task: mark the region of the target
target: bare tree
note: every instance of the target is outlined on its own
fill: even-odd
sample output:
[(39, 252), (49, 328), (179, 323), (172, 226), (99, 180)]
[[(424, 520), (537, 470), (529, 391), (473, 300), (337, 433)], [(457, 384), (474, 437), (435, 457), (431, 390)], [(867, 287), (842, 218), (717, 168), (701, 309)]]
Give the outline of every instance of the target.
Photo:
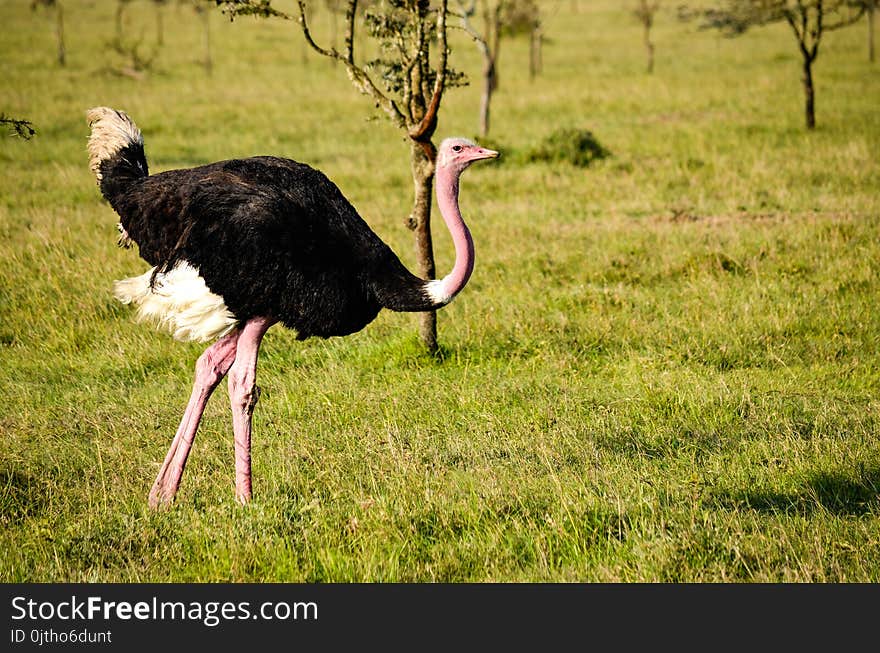
[(875, 41), (874, 37), (875, 29), (875, 15), (879, 7), (880, 9), (880, 0), (874, 0), (874, 2), (870, 2), (867, 7), (868, 39), (868, 45), (869, 61), (873, 63), (875, 60)]
[(490, 127), (490, 113), (492, 96), (499, 86), (498, 61), (502, 36), (526, 33), (530, 34), (530, 79), (539, 74), (541, 67), (541, 49), (542, 39), (540, 14), (537, 4), (532, 0), (480, 0), (479, 8), (482, 19), (482, 31), (476, 29), (471, 21), (478, 9), (476, 0), (472, 0), (468, 3), (458, 0), (456, 13), (462, 27), (471, 37), (481, 53), (483, 61), (482, 74), (483, 81), (480, 106), (479, 135), (484, 138), (488, 135)]
[[(432, 3), (428, 0), (380, 0), (362, 15), (369, 35), (379, 43), (382, 55), (376, 60), (362, 62), (356, 55), (356, 45), (364, 38), (357, 30), (358, 0), (347, 0), (342, 50), (318, 44), (311, 31), (305, 2), (298, 0), (298, 13), (290, 15), (274, 7), (271, 0), (216, 0), (229, 16), (251, 15), (297, 20), (308, 44), (314, 51), (343, 65), (350, 81), (359, 92), (369, 97), (391, 122), (408, 136), (410, 145), (410, 165), (414, 188), (413, 208), (405, 224), (414, 232), (420, 276), (427, 279), (436, 277), (430, 223), (436, 151), (432, 138), (437, 127), (439, 109), (444, 92), (448, 87), (461, 84), (462, 77), (448, 66), (447, 30), (447, 0)], [(430, 353), (438, 352), (436, 312), (420, 313), (419, 336)]]
[[(115, 37), (110, 41), (109, 46), (125, 59), (122, 66), (114, 70), (116, 73), (137, 79), (142, 79), (145, 72), (151, 68), (159, 52), (160, 42), (155, 42), (148, 52), (144, 53), (141, 48), (144, 38), (143, 31), (138, 39), (130, 39), (126, 37), (126, 26), (125, 13), (127, 8), (134, 0), (117, 0), (117, 4), (115, 16)], [(157, 33), (157, 37), (161, 37), (161, 33)], [(156, 3), (157, 9), (160, 3)]]
[(484, 137), (488, 136), (490, 125), (490, 112), (492, 95), (498, 87), (497, 62), (500, 46), (501, 22), (501, 15), (504, 4), (503, 0), (499, 0), (493, 4), (486, 0), (480, 2), (483, 25), (483, 32), (478, 31), (471, 23), (471, 19), (476, 12), (476, 1), (472, 0), (468, 6), (459, 0), (458, 4), (459, 10), (458, 16), (462, 27), (470, 35), (477, 46), (482, 56), (482, 88), (479, 115), (479, 136)]
[(55, 10), (55, 31), (57, 50), (57, 60), (60, 66), (66, 66), (66, 49), (64, 31), (64, 25), (63, 8), (59, 0), (32, 0), (31, 9), (36, 11), (40, 6)]
[(208, 76), (212, 75), (213, 69), (213, 63), (211, 47), (210, 16), (209, 6), (215, 6), (212, 0), (178, 0), (178, 7), (181, 5), (188, 5), (192, 7), (195, 13), (200, 19), (202, 23), (204, 50), (204, 55), (200, 62)]
[(643, 27), (643, 41), (646, 51), (647, 60), (646, 69), (649, 74), (653, 73), (654, 65), (654, 54), (655, 48), (651, 38), (651, 30), (653, 26), (655, 15), (659, 9), (661, 4), (660, 0), (638, 0), (638, 4), (633, 10), (634, 15)]
[(875, 16), (880, 6), (880, 0), (851, 0), (850, 4), (858, 8), (863, 8), (866, 14), (867, 28), (867, 38), (868, 60), (872, 63), (876, 61), (875, 52)]
[(156, 11), (156, 41), (158, 46), (164, 45), (164, 30), (163, 7), (167, 4), (168, 0), (152, 0)]
[(874, 2), (869, 2), (867, 9), (868, 37), (868, 45), (869, 61), (873, 63), (875, 60), (875, 41), (874, 37), (875, 29), (875, 15), (878, 8), (880, 8), (880, 0), (874, 0)]
[(865, 13), (865, 6), (850, 0), (725, 0), (713, 8), (694, 10), (682, 9), (679, 14), (684, 20), (698, 15), (702, 20), (701, 29), (719, 29), (725, 36), (735, 37), (745, 33), (749, 28), (780, 22), (788, 24), (797, 41), (802, 58), (802, 83), (804, 91), (806, 128), (815, 129), (815, 92), (812, 67), (817, 57), (822, 36), (827, 32), (853, 24)]
[(530, 36), (530, 79), (533, 79), (543, 71), (543, 46), (544, 40), (542, 22), (539, 15), (537, 15)]
[(115, 15), (115, 23), (116, 41), (120, 43), (123, 41), (124, 33), (124, 21), (125, 9), (132, 0), (117, 0), (117, 3)]
[(530, 39), (530, 51), (529, 64), (530, 80), (541, 72), (542, 64), (542, 54), (543, 38), (541, 13), (537, 0), (504, 0), (501, 19), (501, 30), (503, 36), (514, 36), (527, 35)]

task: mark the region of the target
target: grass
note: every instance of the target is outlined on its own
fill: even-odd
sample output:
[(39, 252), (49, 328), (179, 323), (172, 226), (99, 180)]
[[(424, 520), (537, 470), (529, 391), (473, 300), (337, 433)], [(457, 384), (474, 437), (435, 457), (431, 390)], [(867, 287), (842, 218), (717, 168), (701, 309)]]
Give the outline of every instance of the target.
[[(293, 24), (213, 18), (214, 74), (201, 69), (201, 22), (186, 8), (166, 7), (166, 45), (141, 81), (114, 72), (126, 63), (110, 50), (114, 4), (66, 1), (68, 66), (55, 66), (51, 18), (16, 1), (0, 4), (0, 111), (31, 120), (39, 133), (32, 141), (0, 137), (0, 386), (5, 408), (0, 413), (0, 581), (371, 581), (877, 582), (880, 578), (880, 320), (879, 298), (880, 66), (867, 64), (861, 25), (826, 35), (816, 67), (818, 130), (804, 130), (796, 44), (781, 25), (726, 41), (663, 16), (656, 22), (656, 73), (644, 74), (639, 26), (616, 2), (551, 3), (546, 16), (544, 73), (529, 82), (526, 42), (504, 42), (491, 141), (511, 156), (466, 172), (461, 200), (475, 237), (478, 261), (471, 285), (439, 316), (443, 355), (432, 360), (418, 349), (414, 316), (388, 313), (351, 338), (299, 342), (278, 327), (265, 338), (258, 377), (264, 393), (254, 416), (255, 503), (245, 508), (233, 503), (232, 439), (224, 390), (210, 402), (174, 509), (154, 514), (145, 497), (183, 410), (200, 345), (179, 343), (140, 324), (110, 296), (112, 280), (144, 271), (134, 252), (116, 249), (115, 215), (101, 200), (86, 164), (84, 111), (97, 103), (124, 108), (143, 129), (153, 171), (266, 152), (291, 157), (322, 167), (411, 268), (413, 245), (403, 224), (411, 199), (406, 142), (351, 89), (341, 69), (304, 52)], [(446, 95), (438, 135), (473, 134), (477, 123), (479, 59), (476, 50), (457, 33), (452, 59), (475, 83)], [(586, 167), (524, 162), (522, 156), (560, 128), (588, 130), (613, 154)], [(130, 33), (152, 39), (152, 3), (139, 2), (127, 13)], [(452, 266), (451, 243), (442, 229), (434, 229), (439, 270)]]

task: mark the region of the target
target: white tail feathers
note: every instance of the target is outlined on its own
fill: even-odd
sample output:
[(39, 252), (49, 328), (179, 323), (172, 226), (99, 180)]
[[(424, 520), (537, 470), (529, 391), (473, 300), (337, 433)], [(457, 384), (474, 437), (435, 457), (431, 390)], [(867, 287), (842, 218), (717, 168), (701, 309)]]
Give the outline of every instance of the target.
[(155, 267), (141, 276), (116, 281), (114, 285), (114, 296), (123, 303), (136, 305), (140, 319), (152, 322), (172, 333), (175, 339), (186, 341), (204, 341), (216, 339), (227, 334), (237, 325), (238, 321), (226, 306), (222, 298), (209, 290), (197, 269), (185, 262), (181, 262), (167, 272), (157, 274), (152, 288), (150, 283)]
[(112, 157), (122, 149), (131, 144), (137, 144), (143, 146), (143, 138), (141, 132), (132, 120), (123, 112), (107, 107), (95, 107), (87, 111), (86, 116), (91, 129), (91, 133), (88, 142), (89, 166), (99, 182), (102, 178), (100, 167), (102, 162)]

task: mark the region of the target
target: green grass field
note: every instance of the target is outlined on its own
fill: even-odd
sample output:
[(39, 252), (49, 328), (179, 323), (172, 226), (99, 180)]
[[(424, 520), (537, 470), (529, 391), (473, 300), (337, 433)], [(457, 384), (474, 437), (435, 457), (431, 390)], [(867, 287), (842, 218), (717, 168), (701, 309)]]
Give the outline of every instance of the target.
[[(670, 9), (656, 21), (656, 73), (645, 74), (640, 26), (615, 0), (546, 3), (544, 74), (529, 82), (525, 39), (503, 42), (491, 140), (507, 157), (466, 172), (461, 204), (476, 239), (477, 267), (470, 286), (439, 317), (442, 357), (421, 354), (413, 315), (384, 313), (365, 330), (349, 338), (300, 342), (278, 326), (264, 340), (258, 380), (264, 391), (254, 417), (254, 503), (244, 508), (233, 501), (232, 433), (225, 384), (210, 402), (174, 509), (154, 514), (145, 499), (185, 406), (200, 345), (179, 343), (141, 323), (111, 297), (112, 281), (147, 269), (135, 252), (116, 248), (116, 215), (101, 198), (87, 166), (85, 110), (104, 104), (126, 110), (143, 130), (152, 171), (258, 154), (289, 156), (323, 169), (410, 268), (415, 266), (412, 237), (404, 225), (412, 194), (406, 141), (350, 85), (342, 69), (305, 52), (296, 24), (211, 16), (213, 75), (204, 72), (201, 23), (189, 7), (166, 7), (164, 45), (143, 80), (117, 73), (126, 62), (107, 45), (114, 35), (114, 2), (64, 0), (68, 66), (56, 65), (52, 15), (13, 0), (0, 3), (0, 112), (31, 120), (39, 133), (31, 142), (0, 135), (0, 525), (0, 581), (444, 581), (879, 582), (880, 569), (880, 65), (867, 63), (864, 23), (825, 36), (816, 67), (818, 129), (804, 130), (798, 47), (784, 25), (760, 29), (731, 41), (677, 22)], [(470, 75), (473, 84), (445, 95), (437, 136), (475, 135), (479, 97), (479, 52), (458, 32), (452, 37), (452, 65)], [(525, 162), (519, 156), (559, 127), (588, 128), (613, 155), (588, 167)], [(156, 35), (153, 5), (135, 1), (127, 13), (127, 30), (148, 50)], [(437, 219), (434, 230), (439, 272), (452, 265), (451, 242)], [(328, 40), (328, 22), (317, 21), (316, 37)]]

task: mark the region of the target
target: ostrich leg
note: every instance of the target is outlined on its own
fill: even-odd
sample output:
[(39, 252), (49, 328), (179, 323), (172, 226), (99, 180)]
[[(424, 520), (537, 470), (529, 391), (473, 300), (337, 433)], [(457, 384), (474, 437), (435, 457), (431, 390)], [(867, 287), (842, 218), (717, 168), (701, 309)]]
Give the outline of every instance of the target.
[(149, 505), (153, 508), (170, 504), (175, 496), (203, 413), (209, 397), (232, 365), (235, 359), (240, 332), (235, 330), (222, 338), (205, 350), (196, 363), (196, 374), (192, 394), (181, 422), (149, 495)]
[(233, 420), (235, 459), (236, 497), (240, 503), (245, 504), (251, 500), (251, 444), (252, 414), (259, 397), (259, 389), (256, 385), (256, 371), (258, 354), (261, 341), (266, 332), (275, 322), (266, 318), (258, 317), (250, 320), (243, 326), (237, 340), (237, 351), (233, 365), (229, 370), (229, 391)]

